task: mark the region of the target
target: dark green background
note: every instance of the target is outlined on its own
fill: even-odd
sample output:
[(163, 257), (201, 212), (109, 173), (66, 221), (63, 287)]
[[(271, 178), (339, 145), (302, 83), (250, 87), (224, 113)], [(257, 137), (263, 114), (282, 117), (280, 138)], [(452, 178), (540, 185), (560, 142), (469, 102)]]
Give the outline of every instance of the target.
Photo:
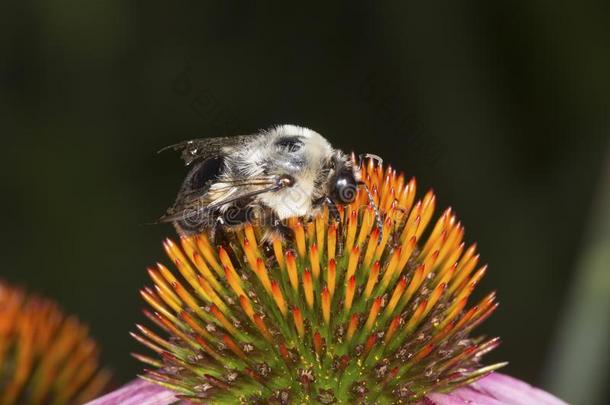
[(144, 268), (164, 258), (160, 241), (174, 232), (169, 226), (144, 225), (159, 216), (172, 201), (185, 170), (175, 154), (155, 154), (160, 147), (189, 138), (244, 133), (278, 123), (302, 124), (320, 132), (340, 149), (376, 153), (418, 179), (421, 191), (434, 186), (441, 208), (452, 205), (466, 226), (468, 241), (478, 241), (483, 260), (491, 266), (480, 292), (497, 289), (502, 306), (480, 330), (504, 338), (502, 347), (489, 357), (511, 361), (505, 371), (533, 383), (539, 383), (574, 267), (585, 238), (584, 233), (608, 138), (607, 103), (610, 97), (608, 9), (582, 3), (564, 7), (553, 1), (491, 2), (399, 6), (368, 1), (303, 8), (244, 4), (50, 1), (33, 4), (6, 1), (0, 8), (0, 130), (2, 136), (1, 277), (56, 298), (67, 311), (80, 315), (104, 347), (104, 361), (115, 368), (119, 383), (130, 379), (141, 368), (128, 354), (139, 348), (127, 334), (141, 318), (138, 289), (148, 283)]

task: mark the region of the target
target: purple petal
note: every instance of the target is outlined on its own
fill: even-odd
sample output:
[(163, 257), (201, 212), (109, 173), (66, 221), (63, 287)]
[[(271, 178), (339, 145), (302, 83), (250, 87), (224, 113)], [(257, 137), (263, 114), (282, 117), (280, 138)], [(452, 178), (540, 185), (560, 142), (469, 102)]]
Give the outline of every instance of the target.
[[(555, 405), (567, 405), (565, 402), (544, 391), (531, 386), (524, 382), (499, 373), (493, 373), (488, 376), (477, 381), (466, 387), (462, 387), (447, 394), (433, 393), (428, 395), (421, 403), (427, 405)], [(153, 384), (138, 379), (106, 395), (88, 403), (87, 405), (165, 405), (174, 403), (178, 400), (171, 391)]]
[(172, 391), (140, 379), (137, 379), (112, 392), (87, 403), (86, 405), (163, 405), (175, 403), (177, 399)]
[(423, 404), (430, 405), (463, 405), (467, 404), (472, 405), (568, 405), (565, 402), (544, 391), (531, 386), (526, 383), (508, 376), (498, 373), (494, 373), (473, 383), (468, 386), (460, 388), (447, 394), (431, 393), (424, 399)]

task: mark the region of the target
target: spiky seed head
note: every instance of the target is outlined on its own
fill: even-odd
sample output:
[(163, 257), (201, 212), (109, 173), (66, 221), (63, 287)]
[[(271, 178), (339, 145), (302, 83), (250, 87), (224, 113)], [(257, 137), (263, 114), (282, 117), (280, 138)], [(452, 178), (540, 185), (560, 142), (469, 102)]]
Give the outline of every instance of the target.
[(449, 208), (430, 226), (437, 199), (431, 190), (416, 202), (416, 179), (407, 180), (390, 167), (384, 168), (370, 161), (361, 169), (374, 201), (383, 217), (383, 231), (376, 227), (375, 213), (367, 195), (361, 192), (353, 203), (340, 209), (340, 222), (334, 222), (325, 208), (313, 221), (295, 217), (287, 222), (294, 231), (294, 239), (261, 242), (262, 230), (250, 225), (232, 235), (217, 250), (203, 234), (181, 238), (179, 244), (167, 239), (163, 246), (179, 273), (171, 273), (163, 264), (148, 270), (155, 287), (142, 289), (142, 295), (153, 310), (144, 312), (158, 330), (139, 325), (134, 337), (154, 352), (154, 356), (134, 355), (150, 367), (141, 377), (176, 391), (184, 398), (203, 403), (404, 403), (416, 402), (430, 392), (447, 392), (484, 376), (505, 364), (481, 365), (481, 356), (496, 347), (500, 340), (469, 337), (472, 329), (486, 319), (497, 306), (493, 292), (475, 305), (468, 307), (469, 296), (485, 272), (474, 245), (466, 246), (463, 227)]
[(0, 404), (4, 405), (17, 404), (21, 405), (34, 404), (81, 404), (95, 397), (103, 391), (110, 378), (110, 372), (99, 368), (99, 350), (97, 344), (88, 334), (88, 328), (73, 316), (66, 316), (53, 301), (34, 295), (29, 295), (23, 290), (0, 280)]

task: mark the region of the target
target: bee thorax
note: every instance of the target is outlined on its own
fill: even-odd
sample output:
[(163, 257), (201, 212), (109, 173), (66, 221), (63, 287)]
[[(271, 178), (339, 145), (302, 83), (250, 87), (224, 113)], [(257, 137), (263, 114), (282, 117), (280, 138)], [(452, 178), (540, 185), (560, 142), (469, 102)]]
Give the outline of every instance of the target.
[(284, 219), (296, 216), (305, 216), (312, 213), (312, 195), (315, 193), (313, 181), (302, 180), (300, 179), (295, 181), (291, 187), (287, 187), (274, 193), (270, 193), (264, 194), (259, 197), (260, 202), (271, 209), (279, 219)]

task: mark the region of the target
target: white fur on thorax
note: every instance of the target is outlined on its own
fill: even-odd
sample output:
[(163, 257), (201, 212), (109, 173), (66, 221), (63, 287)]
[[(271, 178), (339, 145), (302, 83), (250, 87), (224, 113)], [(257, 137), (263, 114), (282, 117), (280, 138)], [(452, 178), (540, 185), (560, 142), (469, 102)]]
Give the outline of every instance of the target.
[[(315, 181), (323, 165), (332, 155), (334, 150), (326, 139), (316, 132), (306, 128), (292, 125), (281, 125), (264, 132), (257, 136), (249, 143), (227, 155), (226, 166), (234, 169), (239, 167), (240, 177), (251, 178), (265, 177), (263, 162), (274, 158), (276, 138), (287, 135), (303, 137), (304, 146), (301, 151), (306, 162), (303, 169), (290, 174), (295, 178), (295, 185), (278, 191), (261, 194), (254, 200), (265, 205), (274, 211), (279, 219), (283, 219), (294, 216), (304, 216), (312, 213), (312, 199), (319, 190), (315, 190)], [(217, 195), (218, 200), (223, 201), (246, 190), (235, 188), (228, 188)], [(229, 185), (221, 178), (219, 182), (213, 185), (209, 191), (218, 190)], [(261, 188), (254, 186), (248, 188), (253, 191)], [(277, 175), (284, 173), (271, 173)], [(232, 172), (231, 177), (236, 175)], [(230, 180), (228, 175), (226, 180)]]
[(315, 181), (320, 170), (325, 161), (332, 155), (333, 149), (326, 139), (316, 132), (309, 129), (292, 125), (284, 125), (275, 128), (270, 132), (273, 138), (284, 135), (298, 135), (305, 138), (303, 150), (307, 163), (304, 169), (295, 176), (296, 182), (293, 186), (274, 193), (263, 194), (259, 197), (261, 201), (275, 211), (279, 219), (283, 219), (294, 216), (304, 216), (312, 213), (312, 198), (315, 192)]

